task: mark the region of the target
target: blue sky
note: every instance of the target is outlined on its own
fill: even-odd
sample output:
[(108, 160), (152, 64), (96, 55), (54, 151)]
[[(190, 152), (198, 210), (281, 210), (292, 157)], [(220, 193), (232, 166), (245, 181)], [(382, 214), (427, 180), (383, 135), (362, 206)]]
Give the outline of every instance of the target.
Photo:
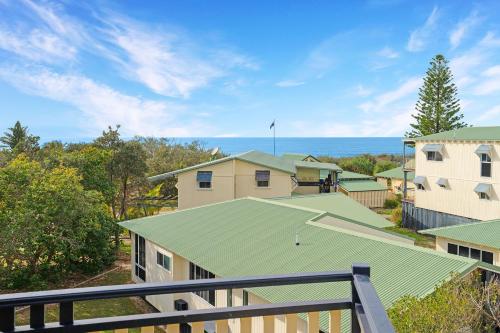
[(405, 1), (401, 0), (272, 2), (266, 1), (88, 1), (84, 2), (15, 0), (0, 0), (0, 123), (4, 129), (19, 120), (44, 139), (77, 139), (98, 135), (107, 125), (120, 124), (124, 135), (185, 136), (269, 136), (269, 123), (276, 118), (277, 136), (400, 136), (408, 129), (421, 81), (430, 60), (436, 53), (442, 53), (450, 60), (466, 121), (474, 125), (500, 125), (500, 1)]

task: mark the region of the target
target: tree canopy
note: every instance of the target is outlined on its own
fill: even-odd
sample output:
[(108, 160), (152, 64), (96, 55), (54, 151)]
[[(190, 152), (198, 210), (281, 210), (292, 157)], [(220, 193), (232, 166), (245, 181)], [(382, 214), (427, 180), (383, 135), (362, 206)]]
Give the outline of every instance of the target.
[(447, 61), (443, 55), (438, 54), (431, 60), (429, 69), (427, 70), (423, 85), (419, 90), (419, 99), (416, 104), (416, 114), (411, 115), (416, 121), (410, 125), (412, 129), (406, 133), (406, 137), (418, 137), (455, 129), (468, 126), (462, 120), (464, 116), (461, 111), (459, 98), (457, 96), (457, 88), (453, 80), (453, 76)]

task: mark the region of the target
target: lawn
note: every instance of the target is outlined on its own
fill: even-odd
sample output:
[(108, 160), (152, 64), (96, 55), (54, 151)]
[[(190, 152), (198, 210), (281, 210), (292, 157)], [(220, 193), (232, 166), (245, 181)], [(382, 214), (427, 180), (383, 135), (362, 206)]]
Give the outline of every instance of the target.
[[(100, 300), (75, 302), (74, 307), (74, 313), (75, 319), (84, 319), (136, 314), (154, 312), (155, 310), (147, 303), (142, 299), (138, 297), (128, 297), (124, 298), (108, 299)], [(132, 283), (129, 261), (130, 246), (125, 244), (121, 248), (118, 259), (115, 263), (114, 267), (109, 268), (109, 272), (78, 287), (89, 287)], [(48, 305), (46, 308), (46, 322), (51, 322), (58, 321), (58, 305)], [(22, 309), (16, 313), (16, 325), (25, 325), (29, 323), (29, 309)], [(132, 329), (128, 332), (139, 332), (139, 329)], [(162, 330), (156, 329), (157, 332), (163, 332)]]
[(434, 249), (435, 247), (435, 240), (434, 236), (420, 234), (410, 229), (395, 226), (391, 227), (384, 228), (389, 231), (394, 232), (413, 238), (415, 242), (415, 245), (428, 248)]

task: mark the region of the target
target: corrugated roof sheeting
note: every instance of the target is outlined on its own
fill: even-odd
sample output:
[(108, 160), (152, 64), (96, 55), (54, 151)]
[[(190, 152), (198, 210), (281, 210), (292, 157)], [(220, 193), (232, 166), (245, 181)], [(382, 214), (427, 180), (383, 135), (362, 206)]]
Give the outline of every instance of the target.
[(424, 234), (429, 234), (454, 240), (476, 244), (485, 246), (500, 250), (500, 220), (494, 220), (490, 221), (484, 221), (439, 228), (430, 229), (419, 231)]
[[(396, 168), (388, 170), (375, 174), (376, 177), (385, 178), (396, 179), (403, 180), (404, 176), (403, 167), (402, 168), (401, 166)], [(408, 172), (407, 174), (407, 178), (409, 181), (413, 180), (415, 176), (415, 172)]]
[(500, 141), (500, 126), (494, 126), (490, 127), (467, 127), (459, 129), (448, 131), (438, 133), (425, 136), (419, 137), (412, 139), (415, 141), (457, 141), (461, 140), (494, 141)]
[[(372, 282), (386, 308), (403, 295), (423, 296), (430, 292), (453, 272), (461, 272), (474, 265), (475, 261), (389, 241), (382, 241), (374, 237), (363, 237), (346, 232), (335, 231), (306, 224), (307, 221), (317, 216), (317, 212), (272, 203), (264, 200), (242, 199), (168, 214), (122, 222), (122, 226), (222, 277), (321, 271), (350, 269), (354, 262), (367, 262), (372, 268)], [(255, 294), (271, 302), (324, 299), (350, 296), (349, 283), (321, 284), (258, 288), (251, 289)], [(299, 234), (300, 246), (295, 245), (295, 234)], [(342, 327), (347, 328), (349, 324), (348, 318), (344, 318)], [(328, 318), (322, 317), (322, 326), (326, 327)]]
[(393, 226), (393, 224), (378, 214), (342, 193), (338, 192), (337, 193), (310, 195), (299, 195), (290, 197), (278, 198), (274, 198), (275, 201), (296, 206), (328, 212), (334, 215), (356, 221), (362, 224), (365, 224), (380, 228)]
[(349, 192), (354, 192), (375, 191), (386, 191), (387, 187), (373, 180), (341, 180), (339, 184), (342, 188)]

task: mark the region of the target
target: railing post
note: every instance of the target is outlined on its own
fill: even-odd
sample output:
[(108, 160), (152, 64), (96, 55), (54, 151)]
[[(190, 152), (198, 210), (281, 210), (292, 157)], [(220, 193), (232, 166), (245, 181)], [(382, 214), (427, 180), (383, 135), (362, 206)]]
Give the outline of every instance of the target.
[(74, 315), (73, 302), (69, 301), (70, 302), (61, 302), (59, 306), (59, 321), (61, 325), (72, 325), (74, 320)]
[(15, 325), (15, 307), (2, 307), (4, 308), (0, 308), (0, 331), (5, 332), (7, 332), (14, 331)]
[[(358, 318), (356, 312), (356, 304), (360, 304), (360, 300), (353, 280), (351, 283), (352, 297), (351, 320), (351, 333), (361, 333), (361, 329)], [(352, 264), (352, 272), (353, 276), (356, 275), (364, 275), (368, 277), (370, 276), (370, 268), (368, 264), (358, 263)]]

